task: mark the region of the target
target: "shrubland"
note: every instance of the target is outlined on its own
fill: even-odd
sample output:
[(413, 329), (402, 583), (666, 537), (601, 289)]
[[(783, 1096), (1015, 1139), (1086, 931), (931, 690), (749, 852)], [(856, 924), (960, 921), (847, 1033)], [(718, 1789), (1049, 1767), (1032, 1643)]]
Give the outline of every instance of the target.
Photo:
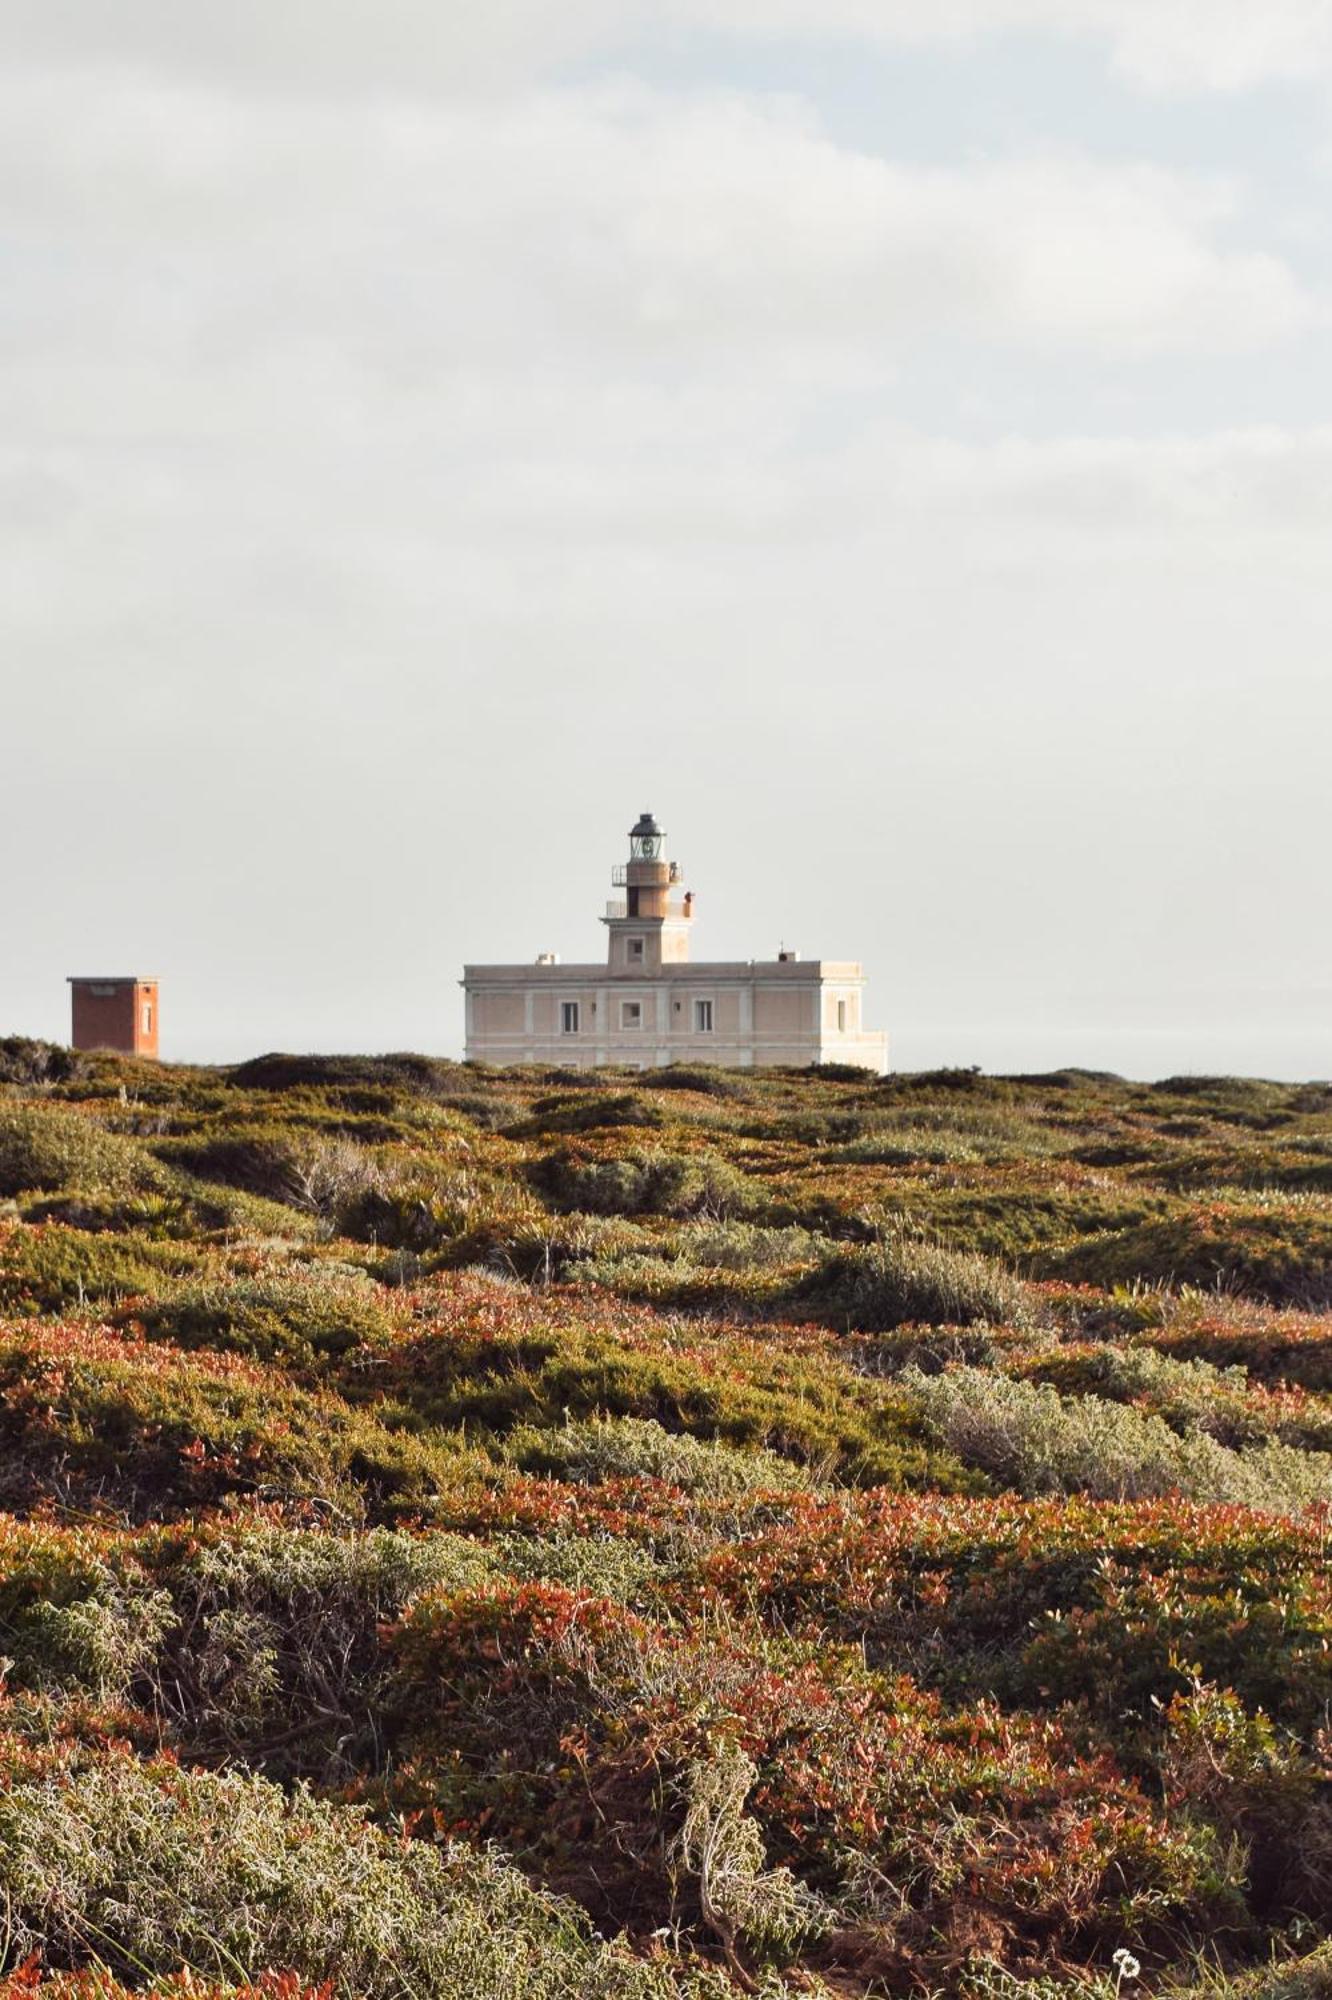
[(231, 1070), (176, 1069), (6, 1040), (0, 1063), (0, 1998), (459, 1996), (919, 1995), (1304, 2000), (1328, 1993), (1332, 1883), (1332, 1088), (1185, 1075), (1147, 1086), (1079, 1071), (996, 1079), (966, 1069), (878, 1079), (853, 1071), (508, 1072), (414, 1057), (265, 1056)]

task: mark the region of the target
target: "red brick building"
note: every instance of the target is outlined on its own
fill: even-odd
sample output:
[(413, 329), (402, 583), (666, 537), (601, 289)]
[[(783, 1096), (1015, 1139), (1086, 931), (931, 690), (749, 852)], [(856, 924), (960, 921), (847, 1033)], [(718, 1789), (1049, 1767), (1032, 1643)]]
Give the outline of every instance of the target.
[(159, 1048), (158, 981), (154, 978), (127, 976), (91, 977), (70, 977), (72, 1004), (71, 1045), (77, 1049), (104, 1049), (156, 1059)]

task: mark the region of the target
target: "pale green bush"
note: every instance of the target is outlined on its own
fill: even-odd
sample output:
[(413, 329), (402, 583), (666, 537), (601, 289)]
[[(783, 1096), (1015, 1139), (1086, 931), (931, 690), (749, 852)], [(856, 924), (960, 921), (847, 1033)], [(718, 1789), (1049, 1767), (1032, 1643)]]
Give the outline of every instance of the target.
[(1098, 1498), (1137, 1499), (1176, 1493), (1197, 1501), (1293, 1511), (1332, 1497), (1332, 1459), (1272, 1442), (1238, 1453), (1199, 1433), (1181, 1435), (1161, 1418), (1096, 1396), (1063, 1397), (1050, 1385), (1008, 1379), (965, 1365), (929, 1378), (912, 1366), (899, 1379), (937, 1439), (964, 1460), (1024, 1493), (1081, 1492)]
[(268, 1740), (321, 1716), (324, 1734), (309, 1733), (306, 1754), (327, 1755), (326, 1738), (338, 1743), (343, 1760), (373, 1730), (386, 1674), (380, 1631), (420, 1589), (472, 1587), (502, 1567), (488, 1550), (449, 1532), (415, 1535), (385, 1529), (337, 1534), (262, 1525), (208, 1541), (170, 1577), (170, 1590), (96, 1563), (60, 1590), (0, 1620), (0, 1648), (11, 1656), (20, 1685), (77, 1691), (105, 1700), (126, 1699), (137, 1684), (194, 1746), (263, 1752)]
[(653, 1419), (623, 1418), (593, 1418), (556, 1428), (521, 1427), (507, 1441), (506, 1456), (526, 1469), (544, 1471), (567, 1481), (595, 1483), (618, 1477), (648, 1477), (662, 1480), (691, 1493), (719, 1498), (768, 1489), (788, 1490), (809, 1485), (809, 1474), (780, 1455), (758, 1446), (742, 1450), (718, 1439), (704, 1440), (686, 1434), (669, 1432)]
[(630, 1249), (597, 1256), (579, 1264), (576, 1273), (579, 1282), (620, 1290), (630, 1296), (650, 1296), (669, 1290), (693, 1267), (679, 1265), (656, 1251), (647, 1249)]
[(105, 1699), (123, 1698), (137, 1675), (151, 1668), (164, 1635), (175, 1620), (172, 1600), (166, 1591), (127, 1588), (104, 1564), (97, 1564), (83, 1593), (68, 1599), (45, 1598), (33, 1604), (2, 1632), (21, 1680), (34, 1687), (74, 1689)]
[(281, 1607), (287, 1625), (302, 1617), (311, 1621), (311, 1637), (347, 1608), (359, 1617), (378, 1618), (400, 1607), (420, 1589), (445, 1586), (456, 1588), (479, 1581), (488, 1566), (482, 1548), (450, 1533), (415, 1535), (385, 1528), (335, 1535), (276, 1526), (251, 1527), (205, 1546), (192, 1565), (192, 1599), (199, 1608), (220, 1603)]
[(744, 1279), (759, 1273), (800, 1271), (814, 1265), (827, 1248), (824, 1239), (798, 1226), (775, 1227), (735, 1220), (683, 1222), (666, 1236), (653, 1236), (639, 1226), (621, 1224), (634, 1234), (595, 1243), (587, 1259), (575, 1267), (578, 1279), (628, 1291), (664, 1292), (697, 1281), (705, 1283), (723, 1272)]
[(650, 1603), (663, 1578), (663, 1568), (651, 1551), (619, 1535), (530, 1536), (504, 1535), (489, 1544), (499, 1566), (518, 1580), (555, 1583), (591, 1595), (636, 1607)]
[(837, 1162), (850, 1164), (931, 1165), (973, 1164), (995, 1156), (993, 1148), (984, 1153), (973, 1143), (958, 1133), (906, 1126), (893, 1130), (874, 1130), (832, 1151), (830, 1157)]
[(264, 1780), (236, 1772), (212, 1775), (110, 1755), (75, 1773), (11, 1783), (0, 1795), (0, 1896), (5, 1908), (5, 1947), (11, 1965), (41, 1953), (57, 1965), (101, 1964), (138, 1983), (182, 1968), (225, 1981), (250, 1979), (272, 1966), (291, 1970), (352, 2000), (634, 2000), (724, 2000), (729, 1984), (702, 1974), (677, 1981), (597, 1941), (573, 1905), (534, 1891), (498, 1859), (464, 1848), (401, 1842), (377, 1833), (354, 1808), (320, 1803), (299, 1787), (291, 1798)]
[(1048, 1124), (1015, 1110), (1007, 1111), (995, 1105), (970, 1106), (961, 1101), (940, 1105), (914, 1104), (875, 1113), (872, 1128), (862, 1136), (870, 1140), (895, 1136), (913, 1144), (926, 1143), (931, 1135), (942, 1142), (967, 1146), (978, 1156), (991, 1161), (1039, 1156), (1065, 1150), (1069, 1142), (1064, 1134), (1053, 1131)]
[(721, 1943), (729, 1961), (734, 1965), (738, 1940), (767, 1956), (789, 1961), (804, 1944), (834, 1929), (834, 1911), (785, 1868), (767, 1869), (761, 1830), (743, 1809), (758, 1776), (756, 1765), (740, 1748), (720, 1744), (685, 1770), (681, 1784), (686, 1810), (674, 1854), (681, 1873), (696, 1878), (703, 1923)]
[(1312, 1398), (1295, 1410), (1253, 1394), (1247, 1371), (1241, 1366), (1219, 1367), (1203, 1359), (1183, 1359), (1146, 1347), (1122, 1347), (1108, 1344), (1087, 1363), (1088, 1385), (1113, 1397), (1145, 1401), (1176, 1428), (1198, 1430), (1236, 1448), (1271, 1436), (1289, 1444), (1324, 1450), (1332, 1448), (1332, 1402)]
[(480, 1583), (498, 1567), (487, 1551), (451, 1533), (416, 1536), (386, 1529), (337, 1535), (275, 1527), (248, 1530), (204, 1546), (179, 1588), (179, 1627), (162, 1665), (159, 1701), (170, 1710), (181, 1706), (180, 1725), (203, 1728), (208, 1744), (262, 1755), (272, 1742), (298, 1732), (295, 1749), (284, 1750), (284, 1761), (327, 1778), (331, 1761), (341, 1766), (372, 1750), (387, 1672), (380, 1631), (420, 1589), (458, 1589)]
[(796, 1226), (771, 1227), (736, 1220), (699, 1223), (680, 1228), (669, 1245), (669, 1256), (694, 1268), (743, 1272), (781, 1268), (812, 1261), (818, 1254), (822, 1243), (814, 1233)]

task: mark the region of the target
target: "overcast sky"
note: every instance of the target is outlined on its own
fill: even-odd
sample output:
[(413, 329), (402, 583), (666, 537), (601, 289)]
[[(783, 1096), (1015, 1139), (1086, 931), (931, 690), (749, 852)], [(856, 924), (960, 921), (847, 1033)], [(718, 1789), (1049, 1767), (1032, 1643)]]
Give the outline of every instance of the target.
[(640, 809), (656, 810), (697, 894), (696, 955), (862, 957), (896, 1065), (1332, 1074), (1332, 0), (355, 0), (0, 0), (0, 806), (6, 886), (0, 1029), (65, 1038), (68, 972), (160, 973), (165, 1055), (228, 1058), (272, 1047), (461, 1049), (463, 961), (602, 956), (608, 874)]

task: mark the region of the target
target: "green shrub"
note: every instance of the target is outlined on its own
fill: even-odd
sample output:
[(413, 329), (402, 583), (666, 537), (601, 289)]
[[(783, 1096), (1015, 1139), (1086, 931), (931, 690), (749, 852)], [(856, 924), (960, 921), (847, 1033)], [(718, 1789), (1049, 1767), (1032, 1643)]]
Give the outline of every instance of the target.
[(652, 1214), (675, 1217), (706, 1216), (717, 1219), (740, 1215), (753, 1208), (760, 1194), (742, 1172), (713, 1154), (676, 1154), (656, 1149), (609, 1160), (584, 1160), (565, 1154), (550, 1155), (532, 1165), (529, 1176), (545, 1198), (560, 1208), (597, 1214), (623, 1215)]
[(1237, 1365), (1221, 1368), (1202, 1358), (1187, 1359), (1146, 1346), (1125, 1346), (1108, 1342), (1053, 1351), (1021, 1369), (1064, 1390), (1089, 1391), (1149, 1408), (1180, 1431), (1201, 1431), (1230, 1446), (1244, 1446), (1273, 1436), (1289, 1444), (1332, 1451), (1332, 1404), (1310, 1397), (1274, 1395), (1251, 1383), (1246, 1368)]
[[(424, 1268), (456, 1270), (479, 1265), (490, 1278), (548, 1284), (562, 1279), (586, 1258), (619, 1250), (635, 1232), (634, 1225), (622, 1219), (591, 1217), (577, 1212), (555, 1216), (524, 1185), (488, 1193), (456, 1214), (461, 1229), (453, 1234), (448, 1225), (455, 1219), (447, 1210), (438, 1218), (442, 1227), (434, 1251), (425, 1253)], [(391, 1267), (380, 1264), (381, 1273)]]
[(13, 1196), (24, 1192), (59, 1189), (137, 1191), (153, 1187), (158, 1181), (153, 1162), (136, 1142), (109, 1132), (86, 1115), (61, 1104), (0, 1104), (0, 1196)]
[(674, 1233), (663, 1247), (675, 1261), (695, 1268), (749, 1273), (780, 1269), (816, 1262), (822, 1248), (816, 1233), (793, 1226), (770, 1227), (734, 1219), (722, 1221), (694, 1221)]
[(318, 1234), (317, 1217), (278, 1201), (218, 1183), (210, 1183), (176, 1167), (163, 1166), (161, 1174), (172, 1209), (162, 1233), (174, 1236), (212, 1234), (305, 1241)]
[(298, 1089), (331, 1090), (343, 1097), (350, 1091), (371, 1089), (391, 1094), (432, 1097), (451, 1096), (458, 1089), (476, 1090), (473, 1072), (452, 1062), (411, 1053), (399, 1053), (376, 1057), (269, 1053), (236, 1066), (225, 1073), (227, 1083), (237, 1089), (282, 1093)]
[(0, 1084), (34, 1086), (67, 1083), (79, 1074), (82, 1064), (79, 1054), (71, 1048), (21, 1036), (0, 1037)]
[(546, 1428), (599, 1415), (649, 1418), (671, 1431), (742, 1445), (762, 1445), (784, 1457), (858, 1483), (917, 1483), (931, 1475), (950, 1490), (974, 1484), (955, 1462), (926, 1452), (903, 1419), (901, 1398), (852, 1372), (807, 1337), (795, 1347), (736, 1328), (675, 1327), (642, 1310), (560, 1288), (487, 1287), (491, 1297), (479, 1299), (471, 1278), (450, 1319), (395, 1348), (375, 1374), (380, 1388), (432, 1425), (486, 1429), (503, 1437), (523, 1424)]
[(751, 1094), (745, 1081), (732, 1071), (721, 1068), (676, 1063), (653, 1072), (653, 1088), (695, 1092), (726, 1100), (744, 1099)]
[(152, 1669), (161, 1640), (175, 1619), (171, 1598), (166, 1591), (127, 1585), (106, 1561), (97, 1561), (83, 1576), (44, 1580), (45, 1594), (25, 1603), (24, 1579), (8, 1576), (0, 1593), (0, 1629), (18, 1685), (78, 1691), (104, 1701), (124, 1699), (134, 1679)]
[(1238, 1290), (1277, 1304), (1290, 1304), (1322, 1310), (1332, 1305), (1332, 1205), (1319, 1196), (1238, 1197), (1228, 1194), (1210, 1202), (1200, 1202), (1175, 1216), (1091, 1238), (1042, 1261), (1042, 1275), (1109, 1285), (1139, 1281)]
[(271, 1505), (331, 1512), (334, 1518), (391, 1520), (418, 1510), (440, 1491), (490, 1464), (454, 1437), (389, 1425), (385, 1412), (357, 1411), (334, 1395), (302, 1390), (279, 1374), (232, 1355), (183, 1353), (80, 1326), (48, 1329), (35, 1322), (0, 1334), (0, 1506), (25, 1513), (58, 1493), (60, 1504), (105, 1514), (112, 1509), (131, 1521), (174, 1519), (236, 1495), (258, 1495)]
[(1160, 1096), (1204, 1098), (1224, 1106), (1238, 1105), (1243, 1106), (1270, 1102), (1274, 1094), (1280, 1093), (1283, 1087), (1255, 1078), (1210, 1075), (1199, 1073), (1182, 1073), (1146, 1085), (1147, 1090)]
[(360, 1272), (345, 1268), (333, 1272), (315, 1265), (281, 1275), (191, 1284), (134, 1309), (133, 1319), (151, 1338), (168, 1340), (184, 1348), (208, 1348), (245, 1354), (266, 1362), (279, 1360), (305, 1367), (356, 1348), (388, 1340), (395, 1324), (382, 1289)]
[[(871, 1131), (836, 1149), (831, 1156), (836, 1161), (847, 1164), (917, 1165), (951, 1165), (978, 1163), (983, 1156), (976, 1145), (960, 1134), (908, 1126), (895, 1130)], [(985, 1157), (999, 1157), (992, 1147)]]
[(14, 1227), (0, 1239), (0, 1303), (7, 1312), (21, 1314), (61, 1314), (86, 1305), (103, 1306), (156, 1291), (199, 1268), (202, 1256), (192, 1245), (176, 1242), (160, 1243), (140, 1235), (89, 1234), (51, 1221), (37, 1226)]
[(523, 1124), (514, 1128), (515, 1133), (576, 1133), (605, 1128), (638, 1127), (651, 1128), (660, 1126), (666, 1121), (663, 1108), (652, 1100), (630, 1092), (543, 1097), (534, 1103), (530, 1118)]
[(810, 1277), (800, 1282), (792, 1294), (793, 1302), (808, 1304), (829, 1322), (865, 1331), (884, 1331), (915, 1321), (929, 1324), (1022, 1323), (1030, 1314), (1028, 1295), (1021, 1281), (991, 1259), (896, 1235), (866, 1247), (833, 1253)]
[(1005, 1160), (1020, 1157), (1035, 1160), (1062, 1147), (1062, 1137), (1042, 1118), (1040, 1108), (1025, 1102), (975, 1103), (950, 1098), (939, 1104), (912, 1101), (897, 1108), (890, 1106), (877, 1109), (862, 1128), (862, 1136), (869, 1138), (904, 1135), (920, 1139), (929, 1134), (966, 1142), (984, 1156)]
[(379, 1180), (379, 1170), (373, 1155), (350, 1139), (324, 1136), (290, 1125), (254, 1125), (194, 1136), (159, 1140), (155, 1148), (158, 1159), (209, 1182), (218, 1182), (252, 1196), (297, 1208), (332, 1226), (342, 1209)]
[(879, 1087), (892, 1096), (921, 1094), (928, 1095), (940, 1092), (1006, 1098), (1011, 1094), (1008, 1085), (1000, 1079), (986, 1077), (977, 1066), (949, 1067), (918, 1073), (891, 1073), (881, 1079)]
[(1027, 1086), (1060, 1092), (1073, 1089), (1083, 1090), (1100, 1086), (1122, 1086), (1125, 1080), (1118, 1073), (1075, 1067), (1062, 1068), (1049, 1072), (1027, 1073), (1008, 1073), (996, 1080), (1020, 1086)]
[(1060, 1252), (1069, 1244), (1109, 1230), (1131, 1227), (1169, 1214), (1175, 1205), (1168, 1196), (1151, 1189), (1109, 1184), (1069, 1185), (1061, 1179), (1035, 1185), (991, 1185), (982, 1180), (975, 1185), (934, 1182), (911, 1190), (909, 1206), (913, 1219), (944, 1247), (1001, 1258), (1039, 1276), (1060, 1270)]
[[(494, 1185), (465, 1168), (426, 1170), (414, 1158), (408, 1166), (383, 1168), (349, 1189), (337, 1210), (338, 1233), (387, 1249), (405, 1250), (419, 1256), (428, 1256), (484, 1227), (499, 1212), (508, 1220), (515, 1206), (506, 1188), (498, 1201)], [(521, 1203), (523, 1216), (536, 1214), (536, 1204)]]

